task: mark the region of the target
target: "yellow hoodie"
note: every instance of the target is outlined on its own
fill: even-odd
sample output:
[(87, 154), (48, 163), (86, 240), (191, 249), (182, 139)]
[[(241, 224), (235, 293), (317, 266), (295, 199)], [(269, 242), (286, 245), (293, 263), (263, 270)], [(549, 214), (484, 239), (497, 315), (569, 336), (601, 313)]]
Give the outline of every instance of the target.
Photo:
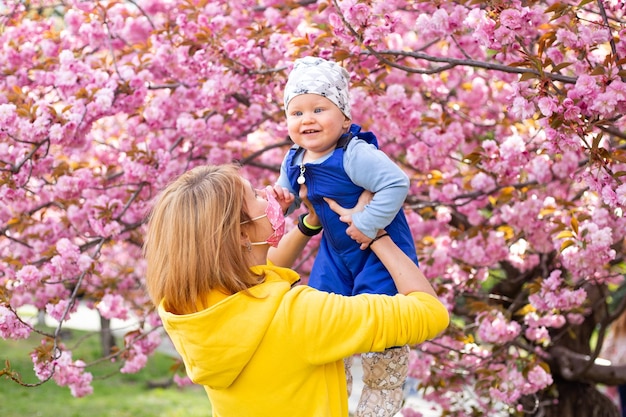
[(166, 330), (184, 361), (189, 377), (196, 383), (204, 386), (212, 405), (214, 417), (348, 417), (348, 400), (343, 358), (358, 353), (380, 351), (390, 347), (419, 343), (436, 336), (448, 326), (449, 318), (446, 308), (435, 298), (425, 293), (391, 296), (365, 294), (349, 297), (321, 292), (307, 286), (292, 286), (300, 277), (292, 270), (269, 265), (253, 267), (254, 272), (265, 272), (265, 282), (249, 290), (254, 297), (241, 293), (225, 297), (205, 310), (190, 315), (176, 315), (164, 310), (162, 302), (158, 310)]

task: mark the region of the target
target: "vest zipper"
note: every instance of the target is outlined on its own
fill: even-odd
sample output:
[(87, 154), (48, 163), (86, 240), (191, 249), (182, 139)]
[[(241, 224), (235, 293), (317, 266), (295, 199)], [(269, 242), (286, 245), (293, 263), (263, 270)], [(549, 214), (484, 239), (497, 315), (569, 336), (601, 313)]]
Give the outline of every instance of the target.
[(304, 163), (303, 162), (300, 166), (300, 174), (298, 178), (297, 177), (297, 182), (300, 186), (301, 185), (305, 184), (306, 180), (304, 176), (305, 171), (306, 169), (304, 165)]

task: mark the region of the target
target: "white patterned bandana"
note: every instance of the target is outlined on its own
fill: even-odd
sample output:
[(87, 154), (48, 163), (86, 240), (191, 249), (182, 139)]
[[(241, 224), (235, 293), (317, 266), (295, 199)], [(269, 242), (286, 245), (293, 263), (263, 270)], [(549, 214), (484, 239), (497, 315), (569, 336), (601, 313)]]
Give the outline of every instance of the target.
[(348, 72), (338, 64), (334, 62), (315, 57), (304, 57), (306, 58), (297, 59), (287, 81), (284, 92), (284, 106), (286, 112), (289, 102), (295, 97), (302, 94), (318, 94), (328, 99), (336, 105), (348, 119), (351, 119), (349, 96), (349, 83), (350, 77)]

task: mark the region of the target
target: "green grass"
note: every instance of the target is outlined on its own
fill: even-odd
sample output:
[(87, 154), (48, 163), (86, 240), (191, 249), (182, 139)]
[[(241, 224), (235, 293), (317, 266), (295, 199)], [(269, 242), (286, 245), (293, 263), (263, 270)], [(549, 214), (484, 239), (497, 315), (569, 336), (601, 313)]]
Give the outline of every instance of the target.
[[(173, 363), (171, 357), (158, 353), (151, 357), (146, 367), (137, 374), (122, 374), (118, 372), (119, 364), (104, 362), (88, 369), (94, 376), (93, 387), (94, 393), (84, 398), (73, 398), (68, 387), (59, 387), (51, 380), (38, 387), (24, 387), (5, 377), (0, 377), (0, 416), (5, 417), (191, 417), (211, 417), (211, 409), (209, 401), (203, 389), (198, 386), (179, 388), (174, 385), (164, 388), (149, 388), (148, 382), (155, 383), (167, 381), (171, 374), (169, 370)], [(24, 382), (31, 384), (39, 382), (33, 372), (29, 354), (40, 340), (34, 336), (30, 339), (17, 341), (0, 339), (0, 369), (5, 368), (5, 361), (9, 359), (12, 370), (19, 372)], [(100, 351), (98, 335), (81, 339), (88, 333), (72, 330), (69, 338), (63, 339), (66, 346), (72, 346), (79, 340), (83, 341), (73, 350), (73, 359), (79, 358), (89, 363), (98, 357)]]

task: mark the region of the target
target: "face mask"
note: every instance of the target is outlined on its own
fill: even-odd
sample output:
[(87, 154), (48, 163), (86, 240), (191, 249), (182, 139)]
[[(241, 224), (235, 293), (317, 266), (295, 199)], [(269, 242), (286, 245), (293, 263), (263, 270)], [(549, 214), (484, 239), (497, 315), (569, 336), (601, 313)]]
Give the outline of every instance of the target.
[(266, 198), (268, 203), (266, 207), (265, 214), (251, 219), (248, 221), (240, 223), (243, 224), (250, 222), (255, 221), (264, 217), (268, 218), (274, 231), (267, 239), (265, 242), (251, 242), (251, 245), (260, 245), (267, 244), (273, 247), (277, 247), (279, 242), (283, 236), (285, 231), (285, 221), (281, 206), (269, 190), (266, 194)]

